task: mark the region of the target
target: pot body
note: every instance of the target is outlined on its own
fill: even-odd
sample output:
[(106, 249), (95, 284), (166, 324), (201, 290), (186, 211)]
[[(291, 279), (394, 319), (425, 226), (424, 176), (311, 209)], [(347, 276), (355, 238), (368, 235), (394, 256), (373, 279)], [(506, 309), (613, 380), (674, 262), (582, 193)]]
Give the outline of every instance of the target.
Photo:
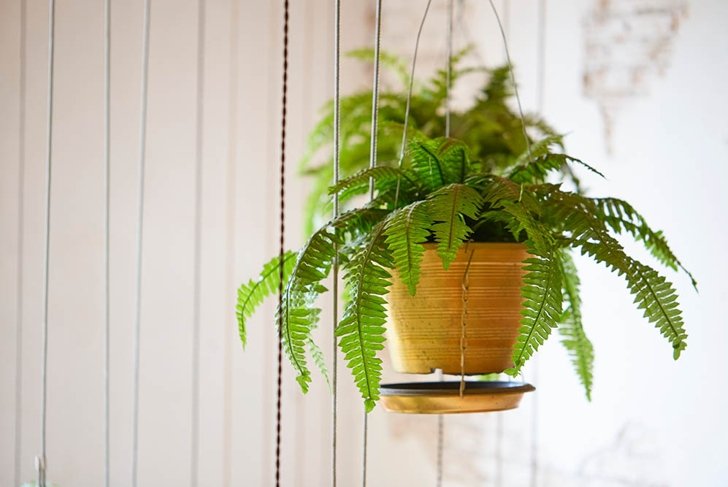
[[(461, 356), (464, 374), (498, 373), (512, 366), (512, 348), (516, 340), (520, 324), (522, 301), (521, 290), (524, 271), (522, 261), (529, 256), (524, 245), (515, 243), (468, 243), (463, 245), (448, 269), (444, 269), (435, 244), (425, 244), (421, 276), (415, 296), (410, 295), (406, 286), (395, 272), (387, 301), (389, 323), (387, 331), (388, 345), (394, 369), (399, 372), (426, 374), (440, 368), (445, 374), (461, 374)], [(463, 286), (467, 268), (467, 294)]]

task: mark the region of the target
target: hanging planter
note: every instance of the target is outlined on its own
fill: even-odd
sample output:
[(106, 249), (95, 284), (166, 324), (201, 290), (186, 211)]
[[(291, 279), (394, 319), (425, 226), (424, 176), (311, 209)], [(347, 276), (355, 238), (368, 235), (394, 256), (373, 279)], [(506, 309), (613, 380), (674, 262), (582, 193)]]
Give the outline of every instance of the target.
[[(289, 252), (265, 265), (259, 277), (239, 287), (237, 312), (241, 338), (245, 344), (247, 320), (264, 298), (278, 289), (281, 268), (284, 282), (277, 321), (283, 347), (304, 393), (312, 380), (311, 361), (326, 375), (326, 362), (312, 335), (321, 315), (315, 300), (328, 290), (323, 286), (337, 260), (343, 270), (345, 307), (335, 328), (338, 345), (369, 412), (380, 398), (381, 358), (386, 335), (396, 371), (426, 373), (436, 369), (462, 376), (459, 384), (396, 387), (386, 390), (387, 404), (399, 403), (403, 412), (459, 412), (504, 409), (517, 406), (520, 395), (532, 388), (511, 383), (479, 385), (463, 381), (464, 375), (504, 372), (514, 377), (557, 327), (588, 397), (592, 388), (593, 349), (582, 322), (578, 275), (570, 252), (579, 252), (623, 277), (636, 304), (669, 342), (676, 360), (686, 346), (686, 333), (674, 288), (658, 271), (627, 254), (616, 236), (629, 234), (669, 269), (684, 269), (661, 232), (653, 230), (628, 202), (614, 198), (585, 197), (571, 168), (580, 167), (598, 178), (602, 174), (580, 160), (564, 154), (561, 138), (539, 119), (515, 117), (506, 104), (510, 95), (508, 68), (493, 71), (490, 81), (471, 110), (452, 114), (452, 138), (434, 138), (429, 133), (441, 133), (439, 115), (444, 99), (441, 79), (412, 99), (413, 118), (406, 152), (397, 158), (398, 136), (381, 136), (378, 167), (363, 168), (361, 144), (369, 145), (364, 133), (370, 107), (365, 93), (341, 100), (349, 119), (342, 119), (342, 163), (346, 177), (326, 191), (314, 191), (316, 201), (337, 195), (345, 211), (334, 219), (317, 225), (319, 210), (311, 212), (309, 239), (299, 252)], [(400, 95), (382, 93), (382, 127), (398, 127), (405, 103)], [(314, 133), (313, 141), (326, 140), (331, 121), (328, 115)], [(316, 187), (326, 186), (327, 172), (320, 170)], [(371, 199), (363, 204), (357, 197), (371, 192)]]
[(447, 374), (482, 374), (499, 373), (513, 366), (512, 352), (520, 327), (523, 278), (523, 262), (528, 255), (525, 245), (518, 243), (468, 243), (461, 247), (448, 269), (444, 269), (434, 243), (423, 244), (425, 249), (420, 266), (422, 275), (416, 289), (416, 294), (412, 295), (401, 279), (393, 279), (391, 288), (386, 296), (389, 321), (387, 337), (393, 368), (400, 373), (428, 374), (438, 369)]

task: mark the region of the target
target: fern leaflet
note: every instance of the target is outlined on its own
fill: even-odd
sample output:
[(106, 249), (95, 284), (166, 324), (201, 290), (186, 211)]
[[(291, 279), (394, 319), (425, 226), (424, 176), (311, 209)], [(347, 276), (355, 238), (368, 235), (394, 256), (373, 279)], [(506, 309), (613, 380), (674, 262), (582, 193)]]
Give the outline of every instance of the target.
[(401, 279), (408, 288), (411, 295), (415, 295), (416, 289), (420, 276), (420, 266), (425, 249), (422, 244), (426, 242), (430, 234), (429, 228), (431, 224), (431, 220), (428, 214), (425, 202), (419, 201), (397, 210), (388, 218), (385, 229), (386, 241)]
[(472, 188), (463, 184), (451, 184), (433, 193), (430, 197), (427, 208), (430, 217), (435, 223), (431, 226), (438, 246), (438, 252), (446, 270), (455, 258), (460, 247), (473, 231), (466, 223), (464, 217), (476, 220), (483, 202), (479, 193)]
[[(280, 281), (280, 270), (279, 268), (280, 258), (277, 256), (263, 266), (263, 269), (260, 274), (258, 280), (251, 280), (247, 283), (242, 284), (238, 289), (237, 296), (236, 314), (241, 342), (244, 348), (247, 343), (247, 332), (246, 325), (247, 321), (267, 296), (277, 292)], [(296, 259), (296, 252), (288, 251), (283, 255), (284, 269), (284, 283), (290, 275)]]
[(598, 198), (592, 200), (595, 204), (601, 218), (617, 233), (627, 233), (645, 246), (656, 259), (664, 265), (674, 270), (680, 269), (686, 273), (690, 279), (693, 287), (697, 289), (697, 282), (693, 276), (683, 265), (670, 248), (662, 232), (653, 230), (642, 215), (635, 210), (630, 204), (623, 200), (615, 198)]
[(567, 306), (562, 315), (558, 329), (562, 337), (562, 343), (569, 354), (575, 371), (583, 386), (588, 400), (591, 400), (591, 396), (593, 381), (593, 370), (594, 354), (593, 345), (586, 335), (583, 327), (581, 310), (580, 283), (576, 267), (570, 254), (566, 251), (561, 251), (563, 279), (563, 293)]
[(383, 349), (386, 315), (384, 295), (388, 292), (391, 276), (388, 270), (393, 267), (392, 257), (386, 247), (384, 235), (385, 222), (381, 222), (373, 228), (369, 237), (357, 250), (345, 267), (345, 278), (349, 300), (342, 317), (336, 329), (340, 347), (348, 366), (352, 371), (355, 382), (363, 398), (367, 412), (371, 411), (379, 398), (379, 387), (382, 369), (382, 361), (377, 356), (377, 352)]
[(550, 335), (552, 329), (556, 328), (562, 313), (562, 283), (561, 264), (558, 251), (538, 255), (532, 247), (529, 251), (534, 257), (526, 259), (524, 268), (527, 272), (523, 279), (524, 283), (522, 290), (523, 304), (521, 326), (513, 351), (513, 359), (514, 367), (505, 371), (510, 375), (514, 376), (518, 374), (525, 363)]

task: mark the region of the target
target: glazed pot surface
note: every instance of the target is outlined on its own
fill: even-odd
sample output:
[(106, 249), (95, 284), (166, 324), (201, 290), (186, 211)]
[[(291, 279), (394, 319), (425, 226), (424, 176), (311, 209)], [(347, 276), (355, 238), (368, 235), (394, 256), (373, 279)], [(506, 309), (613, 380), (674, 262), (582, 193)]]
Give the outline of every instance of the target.
[[(436, 244), (425, 244), (426, 250), (423, 257), (421, 277), (415, 296), (411, 296), (395, 271), (387, 301), (389, 324), (387, 330), (388, 346), (395, 370), (404, 373), (429, 373), (439, 368), (446, 374), (470, 374), (498, 373), (512, 366), (512, 348), (516, 340), (520, 324), (522, 300), (521, 290), (524, 271), (522, 263), (528, 256), (525, 245), (516, 243), (467, 243), (461, 247), (456, 258), (446, 271), (436, 251)], [(463, 287), (467, 268), (467, 292)]]

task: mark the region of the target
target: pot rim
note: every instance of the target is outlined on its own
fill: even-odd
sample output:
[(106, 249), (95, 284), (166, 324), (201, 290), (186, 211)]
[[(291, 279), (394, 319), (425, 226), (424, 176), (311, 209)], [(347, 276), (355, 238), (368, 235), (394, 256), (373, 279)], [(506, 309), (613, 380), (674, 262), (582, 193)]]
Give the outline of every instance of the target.
[[(519, 242), (472, 242), (464, 242), (460, 248), (463, 249), (467, 246), (474, 246), (478, 248), (497, 247), (503, 246), (504, 247), (519, 247), (526, 248), (526, 244)], [(426, 249), (436, 249), (439, 243), (433, 242), (427, 242), (422, 244)]]
[[(447, 382), (410, 382), (404, 383), (382, 384), (380, 389), (382, 396), (430, 396), (434, 395), (443, 396), (459, 395), (460, 381), (449, 381)], [(501, 394), (524, 393), (534, 391), (536, 387), (527, 383), (511, 381), (488, 381), (476, 382), (466, 381), (466, 386), (464, 392), (467, 395), (484, 395)]]

